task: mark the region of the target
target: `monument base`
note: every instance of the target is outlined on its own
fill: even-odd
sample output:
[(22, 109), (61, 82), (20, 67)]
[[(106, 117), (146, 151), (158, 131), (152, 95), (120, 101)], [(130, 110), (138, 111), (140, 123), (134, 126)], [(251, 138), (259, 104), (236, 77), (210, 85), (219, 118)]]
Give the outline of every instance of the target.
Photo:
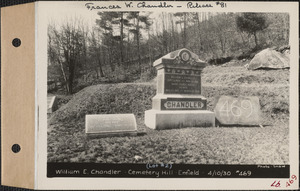
[(207, 110), (187, 110), (169, 111), (153, 110), (154, 109), (145, 111), (145, 125), (150, 128), (159, 130), (164, 129), (170, 129), (186, 127), (214, 127), (215, 125), (215, 113)]

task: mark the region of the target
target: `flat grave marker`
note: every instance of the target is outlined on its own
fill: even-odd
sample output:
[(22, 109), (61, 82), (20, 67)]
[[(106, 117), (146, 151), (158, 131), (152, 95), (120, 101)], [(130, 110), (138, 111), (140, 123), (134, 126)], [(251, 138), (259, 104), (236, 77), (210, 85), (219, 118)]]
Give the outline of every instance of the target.
[(118, 136), (137, 135), (137, 126), (135, 116), (132, 114), (97, 114), (93, 115), (86, 115), (86, 121), (85, 128), (87, 136), (92, 137), (105, 137)]
[(214, 111), (216, 116), (216, 119), (221, 123), (219, 124), (228, 125), (260, 125), (261, 123), (261, 112), (260, 107), (259, 98), (254, 96), (240, 96), (236, 97), (230, 96), (222, 96), (217, 99), (217, 100)]

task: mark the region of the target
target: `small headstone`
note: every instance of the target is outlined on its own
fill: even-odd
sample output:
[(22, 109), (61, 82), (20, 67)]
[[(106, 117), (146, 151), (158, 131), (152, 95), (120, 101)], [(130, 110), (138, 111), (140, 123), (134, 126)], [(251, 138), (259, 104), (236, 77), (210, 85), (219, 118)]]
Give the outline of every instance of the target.
[(57, 111), (58, 105), (56, 96), (47, 96), (47, 111), (48, 115), (49, 113), (53, 113), (56, 109)]
[(260, 105), (258, 97), (251, 97), (241, 96), (237, 97), (227, 96), (222, 96), (217, 100), (216, 105), (214, 110), (216, 117), (216, 118), (221, 124), (226, 125), (260, 125), (261, 121), (260, 122), (261, 114)]
[(90, 137), (95, 137), (93, 136), (100, 137), (123, 136), (132, 135), (137, 135), (137, 128), (135, 116), (132, 114), (104, 114), (102, 115), (86, 115), (86, 122), (85, 126), (86, 134)]

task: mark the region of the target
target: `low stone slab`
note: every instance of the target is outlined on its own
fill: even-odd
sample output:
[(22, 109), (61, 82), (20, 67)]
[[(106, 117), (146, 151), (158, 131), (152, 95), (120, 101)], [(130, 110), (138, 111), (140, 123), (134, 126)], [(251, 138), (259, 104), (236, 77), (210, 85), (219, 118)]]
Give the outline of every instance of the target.
[(137, 135), (137, 128), (135, 116), (132, 114), (105, 114), (101, 115), (86, 115), (86, 121), (85, 128), (87, 136), (92, 137), (103, 137), (120, 136)]
[(254, 96), (252, 97), (241, 96), (237, 97), (229, 96), (222, 96), (217, 99), (217, 100), (214, 111), (216, 116), (216, 118), (221, 124), (228, 125), (259, 125), (261, 122), (261, 112), (260, 107), (259, 98)]
[(166, 110), (162, 111), (156, 110), (147, 110), (145, 113), (145, 122), (146, 126), (152, 129), (162, 130), (163, 129), (183, 128), (186, 127), (214, 127), (215, 125), (215, 115), (213, 112), (205, 110), (186, 110), (170, 111)]

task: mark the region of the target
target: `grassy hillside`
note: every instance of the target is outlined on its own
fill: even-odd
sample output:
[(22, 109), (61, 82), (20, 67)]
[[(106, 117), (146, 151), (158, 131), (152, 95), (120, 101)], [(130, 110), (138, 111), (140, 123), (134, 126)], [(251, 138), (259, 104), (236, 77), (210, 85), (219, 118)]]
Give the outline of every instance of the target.
[[(208, 109), (213, 110), (215, 99), (218, 95), (231, 95), (258, 96), (260, 100), (264, 128), (256, 127), (242, 127), (190, 128), (166, 130), (151, 130), (144, 125), (144, 114), (145, 110), (151, 109), (151, 99), (156, 93), (156, 81), (145, 83), (132, 83), (97, 85), (88, 87), (74, 95), (71, 100), (51, 115), (48, 121), (48, 161), (55, 162), (110, 162), (114, 163), (149, 162), (182, 163), (213, 164), (288, 164), (288, 130), (289, 108), (289, 70), (248, 71), (240, 64), (235, 65), (219, 66), (208, 66), (202, 73), (202, 95), (208, 98)], [(84, 118), (86, 114), (107, 114), (110, 113), (134, 113), (137, 119), (138, 131), (145, 133), (135, 137), (118, 137), (95, 139), (87, 139), (84, 130)], [(136, 155), (141, 157), (140, 161), (135, 159)]]

